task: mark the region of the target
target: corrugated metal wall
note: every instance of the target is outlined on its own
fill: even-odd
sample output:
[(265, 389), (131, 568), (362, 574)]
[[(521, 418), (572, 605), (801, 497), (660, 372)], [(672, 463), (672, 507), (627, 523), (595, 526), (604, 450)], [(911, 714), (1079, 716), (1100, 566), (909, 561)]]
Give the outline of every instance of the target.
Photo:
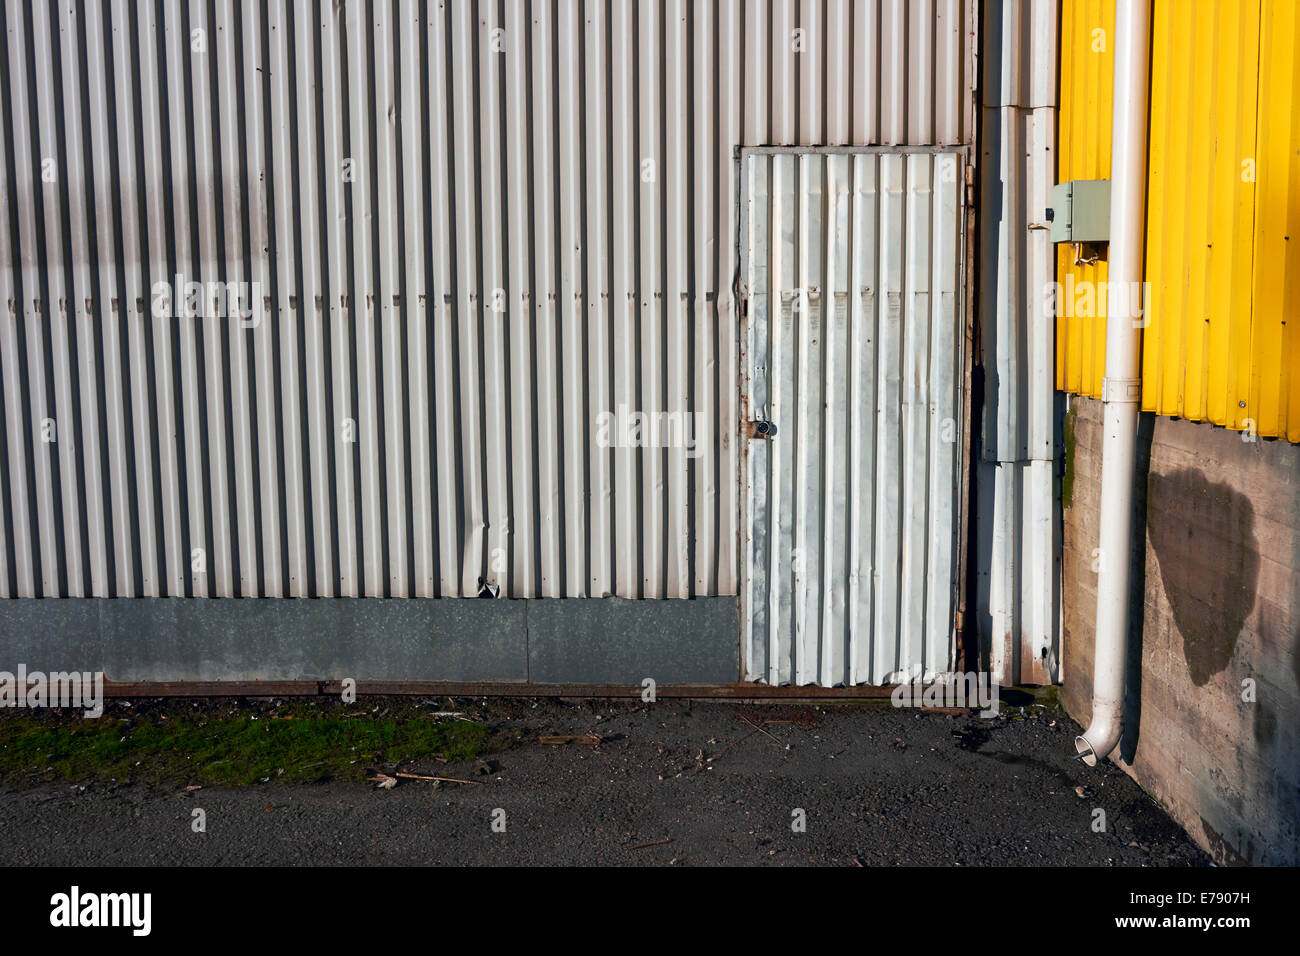
[(985, 8), (981, 98), (980, 339), (984, 416), (975, 438), (977, 452), (974, 551), (975, 624), (991, 675), (1001, 683), (1047, 683), (1059, 678), (1060, 484), (1056, 469), (1059, 409), (1054, 387), (1054, 320), (1044, 290), (1053, 279), (1056, 255), (1045, 227), (1050, 188), (1056, 177), (1058, 0), (988, 3)]
[(1300, 441), (1300, 323), (1294, 321), (1300, 300), (1300, 65), (1300, 12), (1293, 0), (1248, 0), (1238, 3), (1199, 1), (1195, 3), (1156, 3), (1153, 24), (1151, 139), (1146, 272), (1151, 286), (1150, 324), (1144, 334), (1143, 409)]
[[(1056, 182), (1080, 179), (1110, 179), (1113, 96), (1115, 0), (1062, 0), (1060, 36), (1060, 114)], [(1056, 322), (1056, 387), (1066, 391), (1100, 398), (1105, 359), (1105, 304), (1097, 295), (1107, 281), (1106, 245), (1081, 249), (1074, 244), (1062, 243), (1056, 246), (1056, 279), (1076, 303), (1065, 309), (1063, 294)], [(1092, 290), (1092, 297), (1084, 300), (1085, 290)]]
[(742, 417), (771, 424), (765, 436), (742, 435), (742, 626), (747, 678), (778, 684), (879, 684), (932, 677), (953, 670), (961, 501), (965, 326), (964, 293), (964, 156), (954, 152), (832, 153), (745, 153), (742, 162)]
[[(357, 2), (190, 0), (80, 4), (5, 0), (0, 102), (5, 141), (0, 172), (0, 364), (5, 415), (0, 416), (0, 595), (472, 596), (483, 579), (507, 596), (683, 596), (736, 593), (736, 145), (966, 143), (972, 138), (973, 0), (772, 2)], [(704, 451), (601, 447), (597, 421), (620, 407), (699, 414)], [(243, 320), (218, 319), (209, 284), (242, 289)], [(204, 311), (206, 318), (154, 314), (177, 275), (182, 295), (171, 312)]]
[(1252, 365), (1244, 418), (1252, 418), (1258, 435), (1283, 437), (1300, 443), (1300, 5), (1284, 0), (1265, 0), (1261, 8), (1261, 45), (1258, 84), (1258, 138), (1255, 153), (1256, 200), (1252, 330), (1251, 339)]
[(1260, 77), (1259, 0), (1155, 5), (1152, 26), (1151, 95), (1146, 276), (1151, 285), (1150, 324), (1143, 334), (1143, 410), (1235, 423), (1247, 412), (1236, 407), (1236, 395), (1244, 396), (1250, 379), (1251, 285), (1255, 182), (1243, 174), (1242, 162), (1254, 162), (1257, 138), (1257, 87)]
[[(1293, 237), (1300, 234), (1300, 58), (1300, 14), (1294, 0), (1156, 0), (1153, 7), (1146, 266), (1149, 326), (1143, 332), (1143, 409), (1300, 442), (1300, 354), (1300, 335), (1289, 318), (1300, 304), (1300, 249)], [(1113, 27), (1113, 0), (1066, 0), (1064, 8), (1060, 180), (1109, 177), (1111, 53), (1095, 53), (1096, 31)], [(1058, 387), (1099, 398), (1104, 371), (1105, 303), (1100, 297), (1094, 314), (1058, 317)], [(1072, 245), (1058, 248), (1058, 280), (1098, 284), (1106, 279), (1104, 255), (1095, 265), (1075, 265)]]

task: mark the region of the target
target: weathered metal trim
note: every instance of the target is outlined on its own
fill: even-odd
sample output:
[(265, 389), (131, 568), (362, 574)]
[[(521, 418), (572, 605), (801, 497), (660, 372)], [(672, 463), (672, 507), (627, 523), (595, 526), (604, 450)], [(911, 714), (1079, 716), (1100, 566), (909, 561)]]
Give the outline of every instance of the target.
[[(1000, 683), (1045, 683), (1059, 677), (1060, 482), (1054, 472), (1062, 402), (1055, 394), (1052, 374), (1057, 326), (1044, 305), (1056, 257), (1045, 230), (1034, 227), (1046, 221), (1049, 188), (1056, 176), (1058, 0), (1027, 0), (1019, 4), (989, 3), (982, 6), (981, 100), (979, 142), (977, 255), (970, 261), (977, 285), (977, 345), (984, 374), (983, 404), (972, 424), (975, 450), (970, 543), (975, 549), (971, 622), (978, 632), (981, 660)], [(1097, 53), (1088, 60), (1094, 70), (1105, 58)]]
[[(578, 684), (574, 683), (552, 684), (477, 682), (470, 683), (405, 681), (397, 682), (364, 682), (357, 682), (355, 690), (358, 695), (393, 695), (439, 697), (573, 697), (577, 698), (642, 699), (647, 689), (640, 685)], [(104, 696), (111, 698), (184, 697), (340, 697), (344, 688), (340, 682), (295, 681), (291, 682), (118, 682), (105, 680)], [(894, 690), (894, 685), (867, 685), (845, 688), (775, 686), (743, 683), (658, 685), (655, 689), (656, 698), (744, 701), (844, 701), (888, 699)], [(928, 708), (933, 712), (948, 712), (950, 708)]]

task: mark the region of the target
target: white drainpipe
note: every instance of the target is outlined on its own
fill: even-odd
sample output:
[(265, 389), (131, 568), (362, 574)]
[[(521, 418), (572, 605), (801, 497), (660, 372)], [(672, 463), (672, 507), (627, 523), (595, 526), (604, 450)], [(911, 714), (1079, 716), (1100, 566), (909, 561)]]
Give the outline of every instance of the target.
[(1120, 739), (1128, 653), (1131, 534), (1136, 438), (1140, 407), (1140, 326), (1144, 298), (1134, 291), (1142, 288), (1148, 115), (1150, 0), (1117, 0), (1114, 37), (1115, 50), (1106, 363), (1102, 393), (1104, 424), (1092, 718), (1089, 726), (1075, 742), (1079, 757), (1090, 767), (1108, 755)]

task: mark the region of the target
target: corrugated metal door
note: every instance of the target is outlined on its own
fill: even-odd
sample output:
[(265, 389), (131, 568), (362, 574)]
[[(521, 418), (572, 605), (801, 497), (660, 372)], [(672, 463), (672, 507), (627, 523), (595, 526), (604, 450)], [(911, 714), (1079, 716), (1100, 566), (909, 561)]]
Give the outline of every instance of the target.
[(741, 547), (742, 629), (746, 678), (776, 684), (883, 684), (953, 669), (964, 429), (963, 159), (956, 150), (743, 150), (741, 178), (741, 494), (743, 505)]

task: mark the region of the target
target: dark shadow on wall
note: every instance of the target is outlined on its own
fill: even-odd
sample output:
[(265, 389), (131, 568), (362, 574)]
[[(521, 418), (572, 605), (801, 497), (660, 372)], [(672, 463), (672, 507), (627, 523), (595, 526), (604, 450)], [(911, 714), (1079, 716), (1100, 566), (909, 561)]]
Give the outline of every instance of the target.
[(1119, 745), (1121, 759), (1131, 765), (1136, 754), (1141, 728), (1143, 639), (1145, 615), (1146, 571), (1146, 529), (1148, 522), (1150, 460), (1155, 421), (1154, 414), (1144, 413), (1139, 416), (1133, 479), (1129, 558), (1130, 564), (1128, 626), (1128, 653), (1126, 665), (1125, 702), (1121, 739)]
[[(1185, 821), (1220, 864), (1260, 863), (1294, 865), (1300, 743), (1294, 731), (1300, 671), (1300, 575), (1272, 587), (1262, 568), (1260, 527), (1267, 517), (1269, 555), (1288, 568), (1300, 567), (1300, 500), (1288, 493), (1300, 473), (1300, 446), (1281, 443), (1242, 444), (1234, 433), (1143, 415), (1139, 425), (1135, 471), (1129, 601), (1130, 638), (1123, 732), (1116, 757), (1132, 766), (1138, 752), (1143, 706), (1143, 641), (1156, 638), (1155, 621), (1178, 631), (1170, 646), (1147, 644), (1145, 656), (1168, 655), (1174, 694), (1227, 693), (1230, 701), (1240, 690), (1238, 664), (1261, 668), (1258, 700), (1242, 702), (1230, 744), (1241, 753), (1219, 798), (1205, 788), (1205, 777), (1161, 777), (1163, 756), (1151, 753), (1151, 764), (1136, 771), (1139, 780), (1159, 796), (1181, 805)], [(1161, 472), (1151, 471), (1153, 433), (1158, 424), (1163, 442), (1188, 451), (1201, 449), (1215, 470), (1187, 467)], [(1154, 699), (1146, 714), (1153, 732), (1190, 736), (1186, 713)], [(1252, 498), (1243, 493), (1235, 472), (1248, 462), (1260, 464)], [(1199, 754), (1187, 765), (1207, 764)], [(1171, 468), (1158, 457), (1155, 468)]]
[[(980, 428), (972, 427), (967, 468), (968, 486), (964, 506), (971, 517), (967, 528), (968, 556), (965, 566), (965, 596), (958, 670), (963, 673), (971, 671), (986, 671), (988, 664), (987, 634), (990, 628), (979, 600), (982, 567), (983, 581), (988, 579), (987, 559), (980, 550), (978, 533), (982, 484), (980, 451), (981, 443)], [(984, 368), (975, 363), (971, 370), (971, 395), (972, 421), (978, 422), (984, 399)]]
[(1200, 688), (1228, 666), (1244, 624), (1255, 605), (1260, 561), (1254, 537), (1254, 509), (1247, 497), (1228, 484), (1211, 482), (1197, 469), (1181, 469), (1165, 475), (1151, 475), (1148, 531), (1160, 568), (1162, 583), (1176, 626), (1183, 639), (1184, 655), (1193, 684)]

